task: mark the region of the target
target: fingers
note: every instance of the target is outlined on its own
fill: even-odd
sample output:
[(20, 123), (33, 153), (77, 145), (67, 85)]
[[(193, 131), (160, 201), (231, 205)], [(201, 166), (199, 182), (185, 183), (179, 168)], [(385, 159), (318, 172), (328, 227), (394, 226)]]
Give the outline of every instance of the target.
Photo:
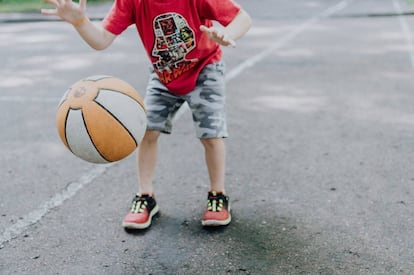
[(206, 25), (201, 25), (200, 28), (201, 31), (206, 32), (210, 32), (210, 29), (212, 29), (205, 26)]
[(55, 7), (57, 7), (59, 4), (58, 0), (44, 0), (44, 2), (52, 5)]
[(229, 38), (225, 38), (225, 40), (224, 41), (228, 43), (228, 46), (235, 47), (236, 47), (236, 43), (233, 39)]
[(210, 38), (215, 41), (224, 46), (230, 46), (235, 47), (236, 45), (235, 41), (225, 32), (221, 31), (223, 30), (218, 30), (214, 27), (207, 27), (203, 25), (201, 25), (199, 29), (209, 35)]
[(56, 9), (41, 9), (40, 12), (41, 14), (46, 15), (56, 15), (58, 14)]
[(201, 25), (200, 28), (200, 30), (204, 32), (209, 35), (209, 36), (213, 38), (213, 37), (217, 37), (218, 36), (218, 32), (216, 28), (214, 27), (208, 27), (204, 25)]
[(58, 14), (57, 9), (59, 6), (59, 0), (44, 0), (44, 2), (49, 4), (55, 7), (55, 9), (41, 9), (41, 14), (49, 16), (56, 16)]
[(57, 10), (55, 9), (41, 9), (41, 14), (49, 16), (50, 15), (57, 15)]
[(225, 46), (230, 46), (235, 47), (236, 45), (235, 41), (232, 39), (231, 39), (230, 35), (225, 32), (218, 30), (213, 33), (219, 41), (219, 43)]
[(42, 0), (45, 2), (53, 6), (55, 9), (41, 9), (41, 14), (48, 15), (57, 16), (64, 20), (68, 22), (77, 22), (82, 16), (83, 18), (86, 8), (86, 4), (87, 0), (80, 0), (78, 2), (71, 0)]
[(87, 0), (79, 0), (79, 5), (82, 10), (85, 10), (86, 8), (86, 6)]

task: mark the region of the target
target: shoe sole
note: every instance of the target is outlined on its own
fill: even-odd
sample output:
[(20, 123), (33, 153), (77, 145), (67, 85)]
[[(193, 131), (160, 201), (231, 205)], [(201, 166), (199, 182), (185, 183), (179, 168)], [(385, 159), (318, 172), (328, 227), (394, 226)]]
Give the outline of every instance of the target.
[(225, 220), (202, 220), (202, 226), (207, 226), (205, 227), (211, 226), (209, 227), (219, 226), (223, 226), (228, 225), (231, 221), (231, 216), (229, 216), (229, 218)]
[(122, 224), (123, 227), (127, 229), (145, 229), (149, 227), (151, 225), (153, 216), (155, 216), (159, 211), (158, 205), (157, 204), (151, 212), (148, 221), (145, 223), (140, 224), (136, 223), (124, 222)]

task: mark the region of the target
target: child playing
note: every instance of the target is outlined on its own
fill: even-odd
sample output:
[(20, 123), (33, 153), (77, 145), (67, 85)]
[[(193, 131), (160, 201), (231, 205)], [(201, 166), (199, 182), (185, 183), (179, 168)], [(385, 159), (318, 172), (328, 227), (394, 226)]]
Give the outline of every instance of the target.
[[(172, 133), (172, 118), (183, 103), (187, 102), (192, 113), (197, 135), (205, 149), (205, 158), (210, 181), (210, 188), (207, 207), (202, 218), (202, 226), (217, 226), (230, 224), (231, 219), (229, 198), (226, 194), (224, 183), (225, 173), (225, 146), (224, 139), (227, 135), (225, 108), (224, 64), (222, 62), (222, 52), (220, 46), (235, 46), (235, 41), (247, 32), (251, 24), (250, 16), (237, 4), (231, 0), (116, 0), (101, 25), (92, 24), (86, 16), (86, 0), (80, 0), (79, 4), (68, 0), (44, 0), (55, 8), (53, 9), (42, 9), (42, 15), (55, 15), (72, 24), (83, 39), (94, 49), (101, 50), (106, 48), (130, 25), (135, 24), (139, 35), (153, 66), (144, 101), (147, 111), (147, 130), (138, 150), (138, 177), (139, 193), (134, 197), (131, 209), (122, 222), (124, 228), (143, 229), (149, 227), (153, 217), (158, 211), (158, 206), (155, 200), (152, 182), (157, 159), (157, 141), (161, 133)], [(213, 26), (213, 20), (219, 23), (224, 27), (217, 28)]]

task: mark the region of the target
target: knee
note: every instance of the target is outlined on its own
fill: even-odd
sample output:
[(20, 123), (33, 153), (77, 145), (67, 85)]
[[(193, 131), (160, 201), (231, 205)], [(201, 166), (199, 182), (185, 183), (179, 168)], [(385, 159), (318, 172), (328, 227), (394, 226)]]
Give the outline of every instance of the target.
[(223, 145), (224, 147), (224, 142), (223, 138), (205, 138), (200, 140), (206, 150), (211, 149), (218, 148), (222, 148)]
[(147, 130), (145, 133), (145, 134), (141, 143), (143, 143), (152, 144), (157, 142), (159, 135), (160, 137), (160, 133), (159, 131), (151, 130)]

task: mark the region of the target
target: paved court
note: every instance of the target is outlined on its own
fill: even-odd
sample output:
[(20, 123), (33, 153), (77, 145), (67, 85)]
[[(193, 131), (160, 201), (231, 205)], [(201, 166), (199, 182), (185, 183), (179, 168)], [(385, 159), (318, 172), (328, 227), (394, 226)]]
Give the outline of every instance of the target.
[[(85, 76), (103, 74), (118, 76), (133, 84), (143, 96), (148, 73), (148, 62), (133, 28), (128, 29), (108, 50), (101, 52), (90, 50), (69, 25), (59, 22), (39, 20), (38, 15), (0, 17), (0, 106), (1, 110), (0, 129), (0, 274), (367, 274), (414, 274), (414, 268), (414, 108), (414, 17), (409, 15), (412, 9), (402, 0), (272, 0), (252, 1), (238, 0), (254, 18), (253, 28), (235, 49), (225, 49), (228, 91), (228, 118), (231, 137), (227, 141), (227, 188), (232, 200), (233, 223), (224, 229), (206, 230), (199, 225), (208, 186), (201, 145), (195, 137), (190, 115), (187, 111), (176, 123), (172, 135), (161, 137), (155, 187), (161, 213), (150, 229), (142, 232), (126, 232), (120, 225), (136, 187), (135, 154), (120, 162), (105, 166), (89, 164), (71, 155), (60, 142), (54, 123), (57, 104), (68, 86)], [(90, 9), (90, 17), (101, 18), (108, 5)]]

